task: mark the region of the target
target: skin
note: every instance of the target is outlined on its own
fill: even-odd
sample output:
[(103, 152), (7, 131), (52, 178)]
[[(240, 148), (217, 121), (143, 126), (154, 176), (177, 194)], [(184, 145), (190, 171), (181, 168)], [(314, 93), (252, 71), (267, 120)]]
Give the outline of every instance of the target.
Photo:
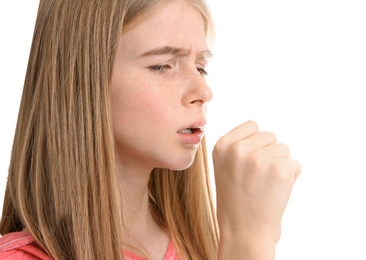
[[(204, 69), (209, 55), (202, 17), (197, 10), (183, 1), (174, 1), (159, 7), (123, 33), (120, 39), (112, 76), (112, 97), (111, 102), (113, 125), (118, 155), (118, 167), (120, 174), (120, 183), (124, 191), (124, 210), (126, 217), (128, 232), (144, 245), (153, 259), (162, 259), (169, 241), (169, 235), (155, 223), (148, 208), (148, 198), (147, 185), (152, 169), (157, 167), (177, 170), (189, 167), (194, 159), (198, 144), (179, 132), (189, 127), (206, 124), (206, 104), (212, 99), (212, 93), (204, 78)], [(280, 236), (282, 216), (295, 181), (300, 172), (300, 164), (291, 158), (287, 145), (277, 143), (275, 134), (259, 132), (257, 124), (251, 120), (235, 128), (217, 142), (213, 152), (213, 157), (216, 182), (217, 214), (220, 231), (219, 259), (275, 259), (275, 246)], [(181, 49), (177, 53), (163, 54), (154, 50), (167, 46)], [(132, 239), (128, 243), (135, 244)]]
[[(212, 99), (212, 93), (205, 80), (203, 70), (207, 62), (207, 47), (203, 21), (198, 11), (183, 1), (175, 2), (161, 6), (123, 33), (120, 39), (112, 76), (112, 86), (111, 104), (113, 125), (118, 154), (118, 167), (121, 178), (121, 184), (126, 196), (124, 203), (128, 231), (143, 244), (151, 255), (151, 259), (162, 259), (169, 241), (168, 234), (155, 223), (148, 208), (148, 194), (147, 185), (150, 174), (153, 168), (167, 168), (175, 170), (185, 169), (191, 165), (198, 147), (198, 143), (187, 142), (186, 137), (178, 132), (194, 125), (204, 125), (206, 120), (206, 104)], [(150, 51), (167, 46), (182, 50), (172, 54), (157, 54)]]
[(293, 186), (301, 170), (299, 162), (290, 158), (289, 148), (284, 144), (277, 143), (275, 134), (267, 132), (259, 132), (258, 125), (251, 120), (231, 130), (227, 135), (220, 138), (214, 148), (213, 155), (217, 194), (217, 215), (220, 231), (219, 259), (275, 259), (275, 246), (281, 236), (281, 220)]

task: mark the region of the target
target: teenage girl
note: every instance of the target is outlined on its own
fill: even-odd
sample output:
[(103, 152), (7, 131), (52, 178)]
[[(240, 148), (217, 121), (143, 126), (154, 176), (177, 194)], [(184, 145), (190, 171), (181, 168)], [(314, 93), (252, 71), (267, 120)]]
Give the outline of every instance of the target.
[(0, 259), (83, 259), (87, 260), (116, 259), (275, 259), (275, 246), (281, 234), (281, 219), (295, 181), (300, 172), (299, 163), (290, 158), (287, 146), (277, 143), (273, 133), (259, 132), (255, 122), (249, 121), (235, 128), (217, 142), (213, 152), (217, 202), (216, 211), (212, 203), (204, 134), (206, 119), (206, 106), (213, 96), (205, 81), (206, 66), (211, 54), (208, 43), (213, 31), (212, 21), (205, 3), (200, 0), (41, 0), (38, 13), (14, 141), (0, 228)]

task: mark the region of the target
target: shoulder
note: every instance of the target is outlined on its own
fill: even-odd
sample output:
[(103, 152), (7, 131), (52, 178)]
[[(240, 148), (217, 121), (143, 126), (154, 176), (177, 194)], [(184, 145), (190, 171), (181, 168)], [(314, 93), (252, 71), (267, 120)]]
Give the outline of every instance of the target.
[(31, 235), (26, 232), (14, 232), (12, 233), (6, 234), (0, 238), (0, 259), (7, 260), (14, 260), (19, 259), (26, 260), (31, 259), (50, 260), (51, 258), (46, 255), (44, 251), (37, 246), (34, 240)]

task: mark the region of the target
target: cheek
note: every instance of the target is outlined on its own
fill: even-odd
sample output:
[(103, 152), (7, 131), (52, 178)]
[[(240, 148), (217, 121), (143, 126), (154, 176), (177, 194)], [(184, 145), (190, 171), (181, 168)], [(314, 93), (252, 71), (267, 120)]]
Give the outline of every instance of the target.
[(159, 114), (160, 105), (161, 107), (159, 94), (152, 90), (151, 86), (147, 86), (146, 83), (139, 81), (135, 81), (134, 84), (129, 84), (127, 83), (115, 85), (114, 86), (111, 98), (111, 109), (113, 117), (113, 122), (116, 127), (122, 127), (127, 125), (130, 127), (138, 127), (148, 123), (151, 117), (157, 117), (154, 115)]
[(127, 123), (131, 127), (153, 127), (159, 123), (170, 122), (172, 118), (171, 117), (177, 110), (176, 106), (179, 102), (179, 94), (173, 84), (164, 80), (157, 80), (149, 75), (137, 75), (131, 71), (128, 73), (124, 73), (124, 75), (130, 75), (123, 78), (121, 74), (113, 78), (112, 85), (111, 108), (115, 127), (125, 127)]
[(154, 106), (153, 101), (149, 99), (142, 93), (130, 93), (132, 92), (127, 93), (123, 91), (118, 91), (113, 94), (112, 101), (112, 111), (114, 123), (131, 124), (135, 122), (142, 121), (144, 116), (149, 115), (149, 111), (151, 111)]
[(112, 91), (111, 95), (112, 108), (112, 112), (116, 113), (123, 112), (128, 112), (135, 109), (140, 106), (149, 105), (149, 99), (145, 97), (152, 94), (147, 93), (147, 89), (142, 81), (137, 79), (131, 75), (127, 72), (128, 73), (121, 73), (114, 76), (112, 80)]

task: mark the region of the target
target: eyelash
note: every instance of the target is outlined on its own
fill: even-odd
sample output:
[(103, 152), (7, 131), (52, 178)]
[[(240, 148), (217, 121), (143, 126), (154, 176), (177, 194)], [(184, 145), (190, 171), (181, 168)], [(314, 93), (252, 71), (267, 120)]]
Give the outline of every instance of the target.
[[(164, 73), (164, 71), (171, 68), (171, 66), (165, 64), (163, 65), (154, 65), (149, 67), (152, 71), (156, 71), (162, 73)], [(208, 73), (205, 69), (201, 68), (197, 68), (197, 71), (203, 76), (207, 76), (208, 74)]]
[(171, 68), (170, 66), (165, 64), (166, 65), (154, 65), (149, 67), (151, 70), (156, 71), (162, 73), (166, 70)]
[(207, 76), (208, 74), (208, 73), (205, 69), (201, 68), (197, 68), (198, 72), (203, 76)]

